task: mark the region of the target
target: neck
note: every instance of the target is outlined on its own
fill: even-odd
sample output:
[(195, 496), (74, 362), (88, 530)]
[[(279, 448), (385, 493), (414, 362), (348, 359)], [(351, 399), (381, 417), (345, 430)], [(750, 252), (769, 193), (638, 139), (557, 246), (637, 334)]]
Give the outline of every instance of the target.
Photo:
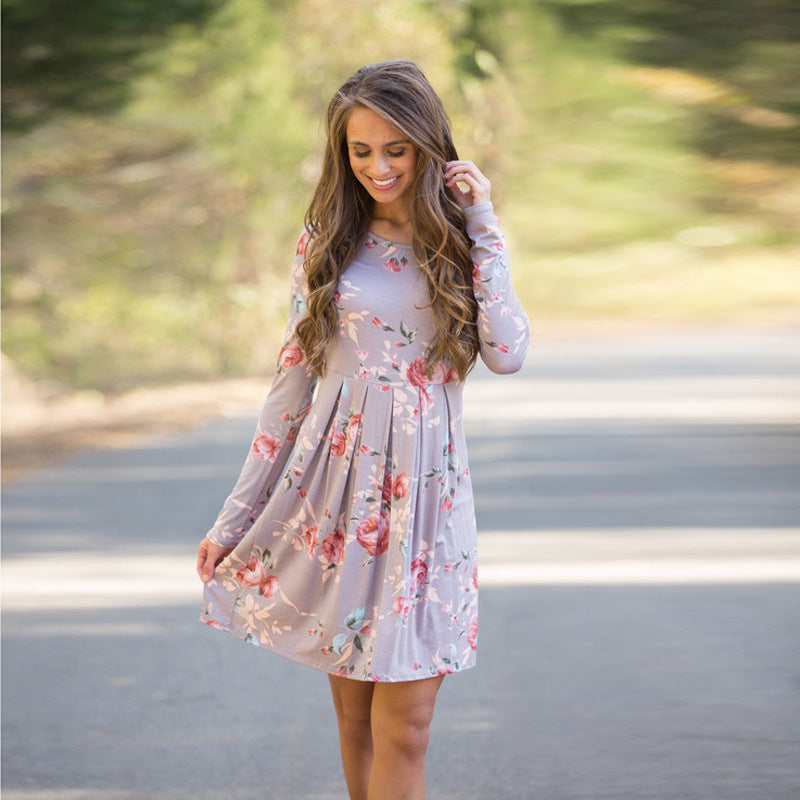
[(408, 199), (404, 197), (389, 203), (381, 203), (373, 202), (371, 213), (372, 220), (377, 221), (381, 224), (392, 226), (399, 229), (406, 228), (410, 225), (410, 203)]
[(372, 216), (370, 227), (374, 233), (388, 240), (403, 244), (409, 244), (413, 243), (413, 231), (410, 219), (403, 220), (386, 215)]
[(408, 227), (410, 224), (410, 218), (407, 214), (403, 215), (394, 215), (382, 213), (383, 214), (374, 214), (372, 217), (373, 221), (379, 222), (382, 224), (402, 229)]

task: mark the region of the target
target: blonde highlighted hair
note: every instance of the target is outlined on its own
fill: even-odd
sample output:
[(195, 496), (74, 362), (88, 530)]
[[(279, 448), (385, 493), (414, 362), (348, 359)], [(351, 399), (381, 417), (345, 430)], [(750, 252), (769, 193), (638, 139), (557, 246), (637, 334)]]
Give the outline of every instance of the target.
[(420, 69), (411, 61), (393, 60), (362, 67), (340, 87), (330, 102), (327, 113), (328, 138), (320, 178), (304, 220), (313, 237), (304, 264), (308, 293), (306, 314), (297, 325), (296, 334), (310, 367), (321, 376), (325, 371), (325, 351), (336, 330), (335, 296), (339, 280), (365, 240), (371, 221), (373, 201), (350, 169), (346, 127), (353, 107), (361, 106), (375, 111), (417, 146), (417, 165), (410, 208), (414, 254), (427, 280), (436, 333), (425, 357), (429, 375), (436, 363), (443, 361), (464, 379), (477, 358), (479, 345), (476, 325), (477, 307), (472, 288), (472, 264), (464, 214), (443, 183), (446, 162), (458, 159), (444, 106)]

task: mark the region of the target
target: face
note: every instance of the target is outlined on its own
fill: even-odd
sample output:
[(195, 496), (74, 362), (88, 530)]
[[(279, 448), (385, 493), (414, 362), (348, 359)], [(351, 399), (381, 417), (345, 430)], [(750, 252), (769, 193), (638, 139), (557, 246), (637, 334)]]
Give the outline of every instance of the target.
[(417, 148), (400, 131), (371, 109), (358, 106), (351, 111), (346, 132), (350, 165), (355, 176), (375, 201), (381, 204), (383, 213), (406, 213), (410, 201), (410, 194), (416, 172), (417, 158)]

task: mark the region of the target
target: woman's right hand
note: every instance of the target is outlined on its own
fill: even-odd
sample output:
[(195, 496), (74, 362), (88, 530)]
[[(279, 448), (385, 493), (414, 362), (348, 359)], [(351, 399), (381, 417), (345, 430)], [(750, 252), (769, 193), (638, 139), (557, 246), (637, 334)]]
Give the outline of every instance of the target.
[(216, 566), (231, 552), (233, 548), (226, 548), (215, 544), (206, 537), (199, 545), (197, 563), (197, 572), (204, 584), (212, 579)]

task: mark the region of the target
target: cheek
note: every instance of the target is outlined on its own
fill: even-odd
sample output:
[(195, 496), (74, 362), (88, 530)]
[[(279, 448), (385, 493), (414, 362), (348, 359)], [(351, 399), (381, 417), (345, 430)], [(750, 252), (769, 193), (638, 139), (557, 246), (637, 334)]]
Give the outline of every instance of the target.
[(404, 164), (404, 170), (409, 173), (415, 173), (417, 169), (417, 165), (418, 160), (416, 150), (414, 153), (409, 155)]

